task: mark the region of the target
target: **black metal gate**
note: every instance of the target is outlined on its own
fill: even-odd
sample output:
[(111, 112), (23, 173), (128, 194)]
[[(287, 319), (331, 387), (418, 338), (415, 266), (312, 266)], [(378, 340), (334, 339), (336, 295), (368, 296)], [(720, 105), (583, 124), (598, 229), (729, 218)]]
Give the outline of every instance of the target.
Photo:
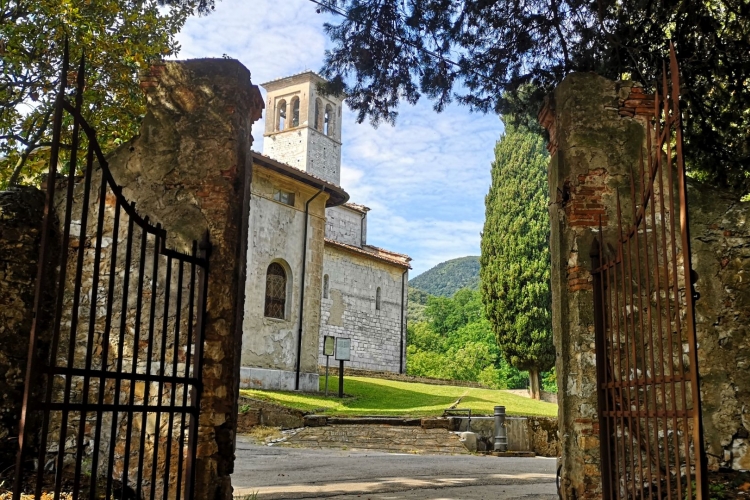
[[(600, 425), (603, 497), (609, 499), (708, 499), (705, 454), (703, 443), (694, 311), (685, 173), (682, 150), (679, 77), (674, 48), (670, 47), (670, 70), (664, 68), (660, 91), (657, 86), (653, 112), (646, 133), (646, 162), (642, 153), (639, 167), (630, 176), (630, 201), (617, 200), (617, 227), (603, 232), (592, 253), (594, 288), (598, 397)], [(621, 209), (621, 201), (631, 209)]]
[[(13, 498), (19, 500), (22, 494), (58, 498), (193, 498), (198, 421), (200, 404), (209, 245), (207, 234), (200, 245), (194, 240), (190, 254), (166, 248), (167, 232), (159, 225), (139, 216), (113, 178), (93, 131), (82, 115), (85, 64), (83, 57), (77, 71), (69, 71), (68, 49), (66, 45), (55, 111), (44, 225), (36, 287)], [(39, 322), (51, 266), (56, 271), (50, 328), (44, 328)], [(58, 242), (51, 241), (48, 234), (57, 219), (61, 228)], [(49, 360), (37, 362), (35, 354), (44, 346), (48, 347)], [(44, 374), (42, 388), (32, 386), (37, 374)], [(75, 79), (74, 94), (66, 89), (67, 79)], [(57, 174), (60, 166), (68, 175)]]

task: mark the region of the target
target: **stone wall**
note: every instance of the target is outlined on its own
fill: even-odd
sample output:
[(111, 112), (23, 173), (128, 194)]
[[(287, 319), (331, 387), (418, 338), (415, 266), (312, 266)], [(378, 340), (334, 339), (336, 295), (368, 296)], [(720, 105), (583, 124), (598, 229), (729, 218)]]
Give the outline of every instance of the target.
[(340, 206), (326, 209), (326, 222), (325, 237), (331, 239), (354, 246), (360, 247), (366, 243), (366, 214), (345, 206)]
[(739, 470), (750, 470), (750, 222), (750, 203), (740, 201), (739, 195), (726, 192), (692, 181), (688, 185), (692, 264), (699, 278), (695, 286), (701, 297), (696, 303), (696, 318), (704, 432), (709, 469), (714, 470), (723, 467)]
[[(38, 259), (41, 240), (45, 198), (44, 193), (32, 187), (15, 187), (0, 193), (0, 474), (14, 463), (18, 444), (18, 423), (20, 417), (31, 327)], [(47, 310), (43, 309), (44, 314), (40, 316), (40, 333), (45, 331), (44, 323), (48, 318)], [(39, 355), (42, 360), (46, 351), (46, 337), (41, 339)], [(54, 255), (55, 235), (53, 230), (48, 241)], [(32, 386), (39, 387), (39, 379), (32, 379)], [(28, 421), (27, 426), (34, 429), (34, 421)], [(29, 439), (34, 439), (34, 432), (29, 432)]]
[[(318, 350), (320, 366), (327, 364), (322, 345), (325, 335), (340, 337), (350, 337), (352, 341), (351, 350), (352, 360), (346, 363), (347, 367), (364, 370), (401, 372), (400, 355), (402, 315), (405, 336), (406, 287), (402, 287), (402, 276), (404, 268), (364, 256), (360, 256), (327, 244), (325, 248), (324, 271), (329, 277), (329, 296), (322, 299), (320, 346)], [(381, 309), (376, 310), (376, 294), (379, 286), (381, 293)], [(336, 362), (331, 358), (331, 365)], [(408, 281), (408, 274), (404, 279)]]
[[(312, 187), (256, 165), (253, 178), (250, 208), (249, 234), (250, 238), (247, 257), (247, 279), (244, 289), (245, 304), (244, 309), (242, 359), (242, 387), (284, 390), (295, 390), (297, 342), (300, 325), (300, 310), (304, 309), (302, 332), (301, 376), (300, 390), (313, 391), (318, 390), (317, 353), (320, 325), (320, 301), (322, 284), (325, 211), (328, 194), (323, 192), (311, 202), (309, 208), (307, 239), (307, 254), (303, 256), (306, 217), (305, 204), (319, 192)], [(279, 262), (287, 273), (286, 315), (283, 319), (264, 317), (264, 306), (267, 268), (273, 262)], [(295, 193), (295, 206), (289, 206), (272, 200), (273, 192), (276, 187)], [(306, 259), (304, 283), (305, 289), (304, 306), (300, 307), (303, 259)]]
[[(631, 220), (630, 179), (645, 141), (643, 117), (652, 114), (653, 101), (633, 82), (612, 82), (592, 74), (571, 74), (561, 83), (540, 114), (540, 121), (549, 130), (551, 158), (549, 170), (550, 194), (553, 313), (558, 378), (563, 490), (565, 498), (601, 498), (601, 490), (594, 334), (593, 290), (590, 253), (601, 221), (604, 241), (616, 241), (617, 195), (619, 191), (624, 226)], [(745, 276), (750, 270), (749, 234), (745, 214), (748, 204), (740, 204), (739, 197), (688, 181), (693, 266), (700, 276), (695, 288), (702, 295), (695, 305), (705, 438), (710, 468), (727, 467), (748, 468), (748, 392), (750, 384), (745, 367), (748, 361), (748, 302), (750, 296)]]
[(252, 124), (262, 115), (263, 103), (259, 90), (251, 83), (250, 72), (236, 60), (202, 59), (181, 62), (170, 62), (152, 69), (151, 77), (143, 82), (148, 92), (148, 112), (141, 127), (141, 135), (118, 150), (111, 160), (113, 171), (127, 198), (137, 202), (140, 211), (163, 223), (175, 237), (171, 244), (178, 249), (186, 247), (179, 240), (193, 239), (208, 229), (212, 244), (205, 327), (203, 384), (204, 388), (199, 426), (196, 498), (231, 499), (230, 475), (233, 469), (236, 415), (239, 384), (239, 360), (250, 182), (252, 171)]
[[(148, 106), (139, 135), (121, 146), (107, 158), (113, 175), (127, 201), (135, 203), (138, 213), (168, 230), (166, 246), (190, 254), (192, 242), (208, 232), (211, 243), (204, 344), (203, 389), (198, 428), (196, 472), (196, 498), (230, 499), (239, 383), (239, 356), (251, 169), (251, 126), (260, 116), (263, 104), (258, 91), (251, 83), (249, 71), (235, 60), (207, 59), (153, 65), (140, 84), (147, 94)], [(125, 243), (130, 219), (121, 212), (119, 231), (112, 226), (118, 202), (110, 189), (100, 195), (102, 171), (95, 168), (89, 193), (81, 181), (73, 187), (74, 197), (61, 337), (57, 360), (72, 354), (75, 367), (98, 367), (142, 373), (185, 373), (186, 344), (189, 265), (185, 271), (185, 285), (179, 289), (179, 269), (174, 263), (168, 280), (165, 255), (157, 258), (159, 272), (153, 270), (154, 235), (144, 236), (136, 224), (130, 269), (125, 266)], [(79, 414), (72, 414), (65, 427), (57, 414), (51, 417), (50, 451), (55, 451), (60, 430), (66, 429), (66, 450), (78, 441), (81, 455), (67, 454), (65, 464), (90, 466), (94, 447), (98, 447), (100, 466), (108, 460), (110, 437), (114, 431), (114, 459), (130, 458), (131, 475), (137, 465), (131, 458), (141, 452), (148, 463), (156, 442), (162, 449), (156, 469), (156, 494), (160, 496), (164, 483), (167, 417), (150, 414), (126, 420), (120, 412), (113, 423), (111, 413), (105, 412), (102, 421), (90, 414), (79, 428)], [(81, 400), (128, 403), (127, 399), (157, 403), (157, 385), (140, 383), (100, 387), (94, 379), (86, 392), (77, 376), (70, 381), (55, 377), (55, 399)], [(67, 182), (61, 181), (55, 198), (57, 214), (63, 214)], [(131, 444), (130, 455), (125, 455), (124, 434), (130, 427), (143, 438)], [(76, 293), (72, 278), (79, 258), (84, 262), (80, 293)], [(142, 296), (144, 305), (140, 316), (142, 335), (136, 344), (136, 300)], [(162, 403), (182, 398), (182, 386), (163, 392)], [(151, 466), (138, 469), (144, 476), (144, 488), (151, 486)], [(172, 452), (182, 447), (175, 434), (179, 419), (173, 421)], [(172, 291), (169, 314), (164, 314), (167, 283)], [(130, 275), (129, 297), (123, 297), (123, 278)], [(98, 287), (92, 286), (98, 257), (100, 274)], [(148, 258), (141, 263), (139, 248), (143, 240)], [(137, 293), (136, 277), (143, 276), (143, 293)], [(170, 463), (171, 481), (175, 481), (177, 462)], [(96, 233), (96, 221), (101, 214), (104, 231)], [(79, 237), (85, 213), (89, 214), (83, 237)], [(117, 460), (114, 475), (122, 473), (122, 460)], [(152, 343), (147, 341), (146, 329), (155, 331)], [(156, 314), (153, 322), (147, 317), (152, 307)], [(177, 308), (177, 296), (182, 296), (182, 306)], [(108, 289), (114, 299), (107, 303)], [(114, 260), (115, 243), (120, 245)]]

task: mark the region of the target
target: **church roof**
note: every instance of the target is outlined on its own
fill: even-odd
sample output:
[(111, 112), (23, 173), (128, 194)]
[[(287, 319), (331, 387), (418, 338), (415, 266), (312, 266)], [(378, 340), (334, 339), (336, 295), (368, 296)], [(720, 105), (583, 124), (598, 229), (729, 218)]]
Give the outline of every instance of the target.
[(290, 76), (282, 77), (260, 84), (265, 90), (273, 90), (277, 88), (281, 88), (301, 82), (311, 80), (317, 80), (320, 82), (327, 82), (327, 80), (317, 73), (311, 70), (307, 70)]
[(378, 260), (390, 263), (408, 269), (412, 269), (409, 263), (412, 259), (407, 255), (394, 252), (370, 245), (366, 245), (359, 247), (340, 242), (329, 238), (325, 238), (325, 244), (340, 248), (344, 250)]
[(318, 189), (322, 189), (330, 196), (325, 207), (331, 207), (341, 205), (347, 202), (349, 198), (348, 193), (340, 187), (312, 174), (287, 164), (278, 161), (254, 151), (252, 153), (254, 161), (263, 167), (268, 168), (291, 178), (304, 183)]

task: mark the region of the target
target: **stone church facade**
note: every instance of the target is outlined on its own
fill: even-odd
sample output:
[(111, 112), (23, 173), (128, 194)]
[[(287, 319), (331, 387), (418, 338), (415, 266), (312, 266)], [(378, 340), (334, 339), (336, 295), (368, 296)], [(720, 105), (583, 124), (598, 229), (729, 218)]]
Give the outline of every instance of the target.
[(241, 361), (241, 386), (268, 389), (318, 391), (318, 365), (326, 365), (322, 347), (324, 336), (349, 337), (352, 341), (352, 360), (346, 366), (362, 370), (403, 372), (405, 365), (406, 306), (409, 257), (369, 245), (366, 241), (367, 207), (348, 202), (349, 195), (340, 187), (342, 102), (340, 98), (318, 94), (317, 85), (325, 81), (312, 71), (262, 84), (267, 91), (264, 154), (253, 153), (253, 175), (248, 227), (247, 271)]

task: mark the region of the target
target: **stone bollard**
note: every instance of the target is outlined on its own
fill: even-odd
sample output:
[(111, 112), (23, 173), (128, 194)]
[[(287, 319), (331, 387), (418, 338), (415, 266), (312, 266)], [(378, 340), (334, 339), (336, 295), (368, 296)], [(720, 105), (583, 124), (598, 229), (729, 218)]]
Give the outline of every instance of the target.
[(508, 448), (507, 437), (507, 430), (505, 426), (505, 406), (494, 406), (495, 430), (494, 451), (506, 452)]

